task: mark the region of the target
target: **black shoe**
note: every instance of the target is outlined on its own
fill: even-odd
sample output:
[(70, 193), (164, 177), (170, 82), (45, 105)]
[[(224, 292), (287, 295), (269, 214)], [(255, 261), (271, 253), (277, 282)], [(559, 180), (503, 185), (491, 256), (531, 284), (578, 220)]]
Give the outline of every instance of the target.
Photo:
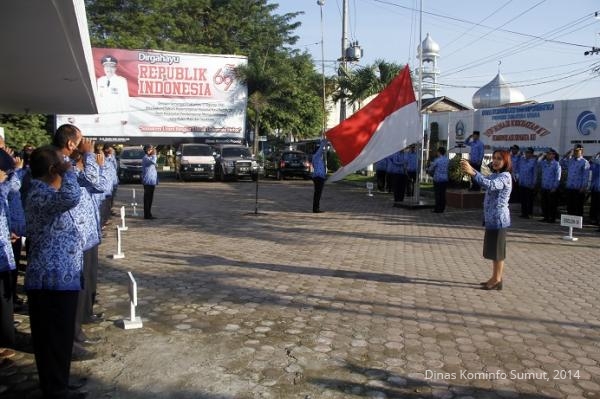
[(102, 341), (101, 340), (101, 339), (97, 337), (90, 337), (85, 334), (82, 332), (75, 337), (75, 342), (77, 343), (85, 346), (94, 345)]
[(73, 361), (82, 361), (91, 360), (96, 358), (96, 353), (88, 350), (84, 348), (80, 345), (76, 343), (74, 343), (73, 348), (71, 359)]
[(318, 210), (313, 210), (313, 213), (323, 213), (323, 211), (316, 209)]
[(68, 389), (71, 390), (76, 390), (86, 385), (87, 381), (88, 381), (87, 377), (70, 377), (69, 380), (68, 385)]
[(442, 213), (445, 211), (441, 210), (432, 210), (432, 213)]
[(88, 397), (89, 393), (84, 391), (71, 391), (67, 393), (66, 399), (84, 399)]
[(157, 219), (157, 217), (151, 216), (147, 217), (144, 217), (144, 219), (152, 220)]
[(503, 288), (503, 283), (504, 282), (500, 281), (495, 284), (491, 285), (491, 286), (487, 284), (487, 283), (481, 286), (481, 289), (484, 290), (502, 290)]
[(101, 322), (105, 321), (103, 313), (99, 313), (97, 314), (93, 314), (85, 319), (83, 320), (83, 324), (101, 323)]

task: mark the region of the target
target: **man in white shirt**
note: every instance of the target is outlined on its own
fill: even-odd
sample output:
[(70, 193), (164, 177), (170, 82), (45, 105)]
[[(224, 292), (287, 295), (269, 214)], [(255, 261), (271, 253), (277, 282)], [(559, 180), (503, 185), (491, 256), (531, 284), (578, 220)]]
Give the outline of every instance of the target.
[(97, 79), (98, 108), (99, 114), (96, 122), (106, 125), (123, 126), (128, 123), (129, 100), (129, 94), (127, 80), (123, 77), (116, 74), (118, 64), (118, 60), (111, 55), (105, 55), (101, 60), (105, 75)]

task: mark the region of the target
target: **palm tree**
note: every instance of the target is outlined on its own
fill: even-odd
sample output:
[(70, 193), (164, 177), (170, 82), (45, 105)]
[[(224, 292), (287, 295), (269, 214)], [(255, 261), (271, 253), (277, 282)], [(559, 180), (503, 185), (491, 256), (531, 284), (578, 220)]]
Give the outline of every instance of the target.
[(394, 63), (390, 63), (383, 60), (377, 60), (371, 65), (359, 68), (353, 71), (341, 71), (337, 81), (337, 89), (332, 95), (332, 101), (337, 102), (345, 98), (350, 105), (356, 105), (361, 109), (363, 101), (369, 97), (382, 91), (398, 74), (404, 66)]

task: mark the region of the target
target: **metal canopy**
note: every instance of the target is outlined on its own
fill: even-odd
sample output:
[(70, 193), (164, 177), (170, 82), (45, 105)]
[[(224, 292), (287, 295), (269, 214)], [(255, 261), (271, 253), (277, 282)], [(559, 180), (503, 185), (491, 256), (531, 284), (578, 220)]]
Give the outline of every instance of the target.
[(0, 35), (2, 42), (0, 46), (0, 113), (31, 113), (54, 114), (60, 113), (89, 114), (97, 113), (95, 94), (95, 83), (91, 49), (84, 4), (83, 0), (2, 0), (0, 4)]

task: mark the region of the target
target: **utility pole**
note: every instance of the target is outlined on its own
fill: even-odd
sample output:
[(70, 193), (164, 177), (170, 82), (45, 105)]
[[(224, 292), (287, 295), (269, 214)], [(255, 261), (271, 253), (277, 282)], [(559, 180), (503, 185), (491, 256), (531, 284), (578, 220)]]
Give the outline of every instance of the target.
[[(346, 50), (349, 46), (348, 47), (349, 42), (347, 38), (348, 20), (348, 0), (343, 0), (342, 28), (341, 49), (340, 67), (338, 73), (339, 76), (342, 77), (347, 74), (347, 63)], [(345, 90), (342, 94), (340, 102), (340, 123), (346, 119), (346, 94)]]

